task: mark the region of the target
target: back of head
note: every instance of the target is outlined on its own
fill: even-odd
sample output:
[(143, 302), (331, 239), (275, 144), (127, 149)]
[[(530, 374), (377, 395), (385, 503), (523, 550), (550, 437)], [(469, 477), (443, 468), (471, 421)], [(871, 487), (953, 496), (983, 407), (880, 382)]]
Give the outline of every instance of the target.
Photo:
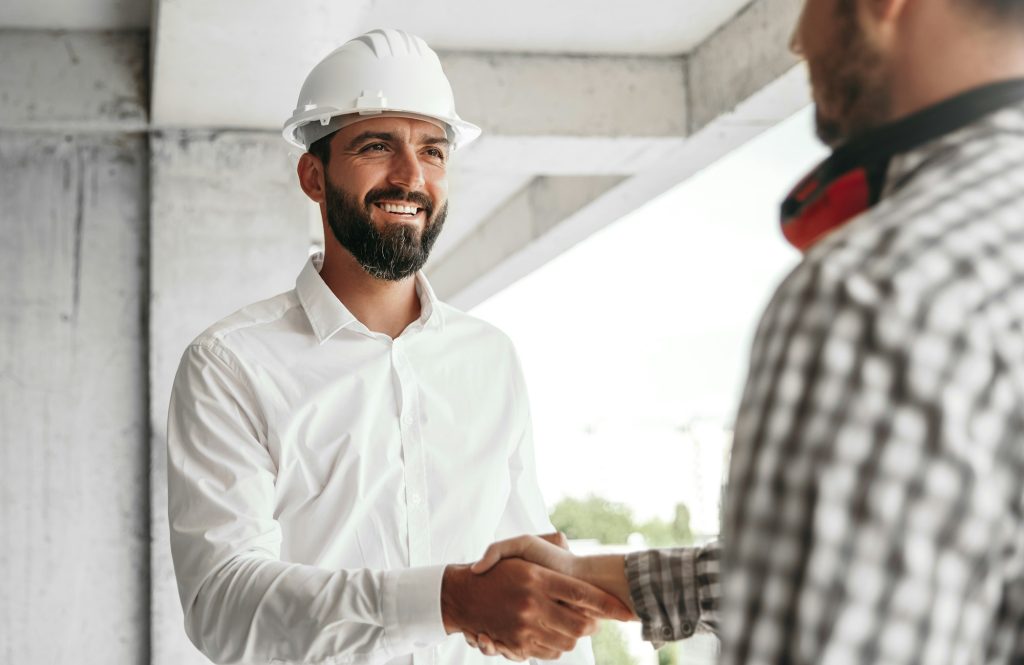
[(1024, 31), (1024, 0), (953, 0), (965, 10), (971, 13), (976, 14), (986, 22), (1012, 29)]

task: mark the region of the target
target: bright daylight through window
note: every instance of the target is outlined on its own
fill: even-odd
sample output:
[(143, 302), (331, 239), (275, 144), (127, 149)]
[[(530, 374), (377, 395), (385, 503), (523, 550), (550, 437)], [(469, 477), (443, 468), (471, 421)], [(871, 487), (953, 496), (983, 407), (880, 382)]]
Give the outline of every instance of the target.
[[(720, 499), (734, 418), (744, 381), (750, 344), (761, 313), (779, 282), (798, 260), (798, 255), (781, 237), (778, 206), (789, 188), (826, 154), (813, 135), (809, 109), (772, 129), (659, 198), (598, 233), (474, 309), (473, 313), (509, 333), (519, 350), (532, 402), (539, 478), (555, 525), (569, 535), (577, 552), (614, 551), (704, 542), (718, 534)], [(638, 623), (620, 629), (607, 625), (594, 639), (598, 665), (713, 662), (714, 638), (700, 638), (667, 647), (657, 654), (639, 638)]]

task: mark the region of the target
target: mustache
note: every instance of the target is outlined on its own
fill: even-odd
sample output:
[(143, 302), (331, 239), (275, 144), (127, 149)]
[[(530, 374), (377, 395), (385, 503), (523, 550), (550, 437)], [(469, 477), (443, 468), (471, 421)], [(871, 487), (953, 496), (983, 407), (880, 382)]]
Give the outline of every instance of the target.
[(414, 204), (419, 207), (424, 209), (427, 218), (431, 219), (434, 209), (434, 205), (432, 200), (426, 193), (417, 191), (408, 192), (398, 188), (377, 188), (369, 191), (364, 198), (364, 203), (367, 207), (381, 200), (401, 201)]

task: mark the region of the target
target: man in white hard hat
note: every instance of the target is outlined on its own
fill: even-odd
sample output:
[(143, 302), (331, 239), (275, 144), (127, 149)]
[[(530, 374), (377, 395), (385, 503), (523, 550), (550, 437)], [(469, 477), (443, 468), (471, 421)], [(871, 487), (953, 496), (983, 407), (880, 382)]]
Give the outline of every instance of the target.
[(487, 661), (453, 632), (491, 634), (529, 656), (592, 664), (588, 641), (576, 641), (595, 629), (595, 616), (631, 616), (616, 598), (584, 582), (520, 560), (504, 562), (483, 577), (450, 562), (472, 561), (496, 538), (551, 530), (535, 476), (528, 404), (514, 349), (503, 333), (438, 301), (420, 271), (448, 211), (446, 170), (451, 152), (480, 133), (455, 113), (452, 93), (437, 57), (421, 39), (397, 30), (377, 30), (356, 38), (329, 55), (310, 72), (284, 133), (289, 143), (307, 150), (298, 161), (298, 184), (320, 208), (325, 230), (325, 251), (304, 266), (294, 290), (243, 309), (206, 330), (186, 350), (175, 381), (168, 424), (169, 512), (173, 557), (188, 636), (209, 658), (222, 663), (470, 664)]

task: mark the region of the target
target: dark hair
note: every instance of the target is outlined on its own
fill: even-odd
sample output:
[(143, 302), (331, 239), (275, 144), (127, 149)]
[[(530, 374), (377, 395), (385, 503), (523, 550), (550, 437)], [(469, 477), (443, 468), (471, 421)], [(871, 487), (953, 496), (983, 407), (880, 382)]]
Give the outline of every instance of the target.
[(959, 0), (965, 7), (982, 12), (991, 20), (1002, 22), (1017, 22), (1013, 29), (1019, 29), (1024, 26), (1024, 0)]
[(320, 159), (320, 160), (325, 168), (328, 166), (331, 152), (330, 147), (330, 141), (334, 134), (332, 133), (319, 139), (311, 144), (308, 149), (308, 152)]

